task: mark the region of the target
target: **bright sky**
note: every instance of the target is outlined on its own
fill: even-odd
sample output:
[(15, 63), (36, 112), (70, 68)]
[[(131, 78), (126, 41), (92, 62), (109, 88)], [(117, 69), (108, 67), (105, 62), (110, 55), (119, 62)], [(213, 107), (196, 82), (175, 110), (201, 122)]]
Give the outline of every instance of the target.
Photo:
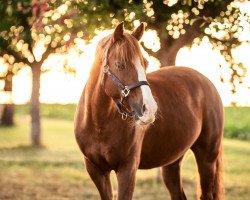
[[(78, 55), (74, 49), (70, 49), (68, 55), (52, 55), (48, 59), (42, 67), (46, 69), (53, 65), (52, 70), (42, 75), (41, 80), (40, 100), (44, 103), (76, 103), (79, 99), (83, 88), (89, 75), (91, 65), (94, 59), (96, 45), (101, 38), (110, 33), (110, 31), (102, 31), (92, 40), (91, 44), (87, 45), (82, 41), (78, 41), (78, 47), (85, 53)], [(224, 62), (222, 73), (220, 70), (219, 63), (223, 62), (223, 58), (219, 53), (212, 49), (212, 45), (208, 44), (208, 39), (204, 38), (200, 46), (194, 45), (191, 49), (187, 48), (181, 49), (178, 54), (176, 64), (178, 66), (184, 66), (191, 67), (199, 71), (208, 77), (216, 86), (222, 98), (225, 105), (229, 105), (232, 100), (236, 100), (239, 105), (246, 105), (250, 106), (250, 71), (250, 61), (245, 52), (250, 52), (250, 46), (245, 44), (240, 47), (235, 53), (235, 57), (241, 61), (248, 69), (246, 78), (244, 79), (244, 83), (240, 88), (236, 95), (232, 97), (228, 83), (220, 83), (220, 72), (229, 77), (228, 70)], [(19, 104), (28, 102), (30, 98), (31, 84), (31, 73), (28, 67), (19, 72), (14, 78), (13, 99), (14, 103)], [(159, 43), (157, 41), (155, 32), (151, 31), (145, 33), (143, 40), (149, 44), (145, 45), (153, 46), (156, 51), (159, 47)], [(65, 56), (69, 58), (68, 66), (76, 67), (76, 75), (65, 74), (62, 69)], [(153, 58), (148, 56), (146, 52), (143, 53), (149, 62), (149, 71), (157, 70), (159, 63)], [(0, 103), (9, 100), (9, 95), (0, 95)], [(2, 69), (5, 67), (0, 63)]]

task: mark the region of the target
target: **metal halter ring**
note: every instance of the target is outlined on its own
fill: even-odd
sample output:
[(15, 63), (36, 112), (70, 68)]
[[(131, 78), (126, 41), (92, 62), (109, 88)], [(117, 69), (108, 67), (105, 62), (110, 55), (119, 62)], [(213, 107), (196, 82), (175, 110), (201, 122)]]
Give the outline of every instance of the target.
[(122, 95), (124, 98), (128, 96), (130, 92), (130, 91), (126, 85), (122, 91), (121, 90)]
[(104, 68), (104, 73), (107, 73), (109, 70), (109, 65), (105, 65)]
[(128, 116), (128, 114), (124, 112), (122, 113), (121, 113), (123, 121), (124, 120), (126, 120)]

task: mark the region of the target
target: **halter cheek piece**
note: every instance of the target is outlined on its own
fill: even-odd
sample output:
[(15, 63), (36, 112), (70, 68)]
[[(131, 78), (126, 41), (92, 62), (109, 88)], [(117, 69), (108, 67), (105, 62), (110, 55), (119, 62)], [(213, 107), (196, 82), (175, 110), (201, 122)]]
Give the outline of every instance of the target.
[(132, 117), (135, 115), (134, 111), (129, 112), (128, 113), (124, 107), (123, 102), (126, 97), (130, 94), (130, 91), (135, 89), (143, 85), (148, 85), (149, 87), (149, 83), (146, 81), (139, 81), (130, 85), (125, 85), (109, 70), (109, 66), (107, 62), (108, 54), (106, 58), (106, 63), (103, 71), (105, 76), (106, 74), (108, 78), (109, 76), (114, 83), (120, 90), (121, 97), (120, 99), (116, 99), (113, 97), (111, 97), (112, 99), (115, 103), (119, 113), (122, 115), (122, 119), (126, 121), (127, 117)]

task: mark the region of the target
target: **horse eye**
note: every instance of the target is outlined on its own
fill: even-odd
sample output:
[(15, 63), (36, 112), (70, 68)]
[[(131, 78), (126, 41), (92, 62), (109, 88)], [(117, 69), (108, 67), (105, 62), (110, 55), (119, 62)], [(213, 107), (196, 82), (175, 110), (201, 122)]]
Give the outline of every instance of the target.
[(125, 67), (123, 63), (118, 61), (114, 63), (116, 64), (115, 65), (116, 69), (120, 70), (120, 71), (124, 69), (125, 69)]

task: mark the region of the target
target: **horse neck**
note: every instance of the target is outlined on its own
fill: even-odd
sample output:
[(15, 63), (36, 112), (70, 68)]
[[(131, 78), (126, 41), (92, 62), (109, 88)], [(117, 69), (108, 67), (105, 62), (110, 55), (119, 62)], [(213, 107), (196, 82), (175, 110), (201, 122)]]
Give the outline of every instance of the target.
[(114, 110), (114, 105), (112, 102), (112, 100), (105, 92), (102, 85), (102, 77), (103, 79), (102, 70), (97, 66), (93, 66), (93, 68), (91, 71), (89, 79), (86, 86), (86, 92), (87, 102), (86, 102), (91, 112), (91, 119), (94, 124), (98, 126), (102, 126), (113, 112)]

